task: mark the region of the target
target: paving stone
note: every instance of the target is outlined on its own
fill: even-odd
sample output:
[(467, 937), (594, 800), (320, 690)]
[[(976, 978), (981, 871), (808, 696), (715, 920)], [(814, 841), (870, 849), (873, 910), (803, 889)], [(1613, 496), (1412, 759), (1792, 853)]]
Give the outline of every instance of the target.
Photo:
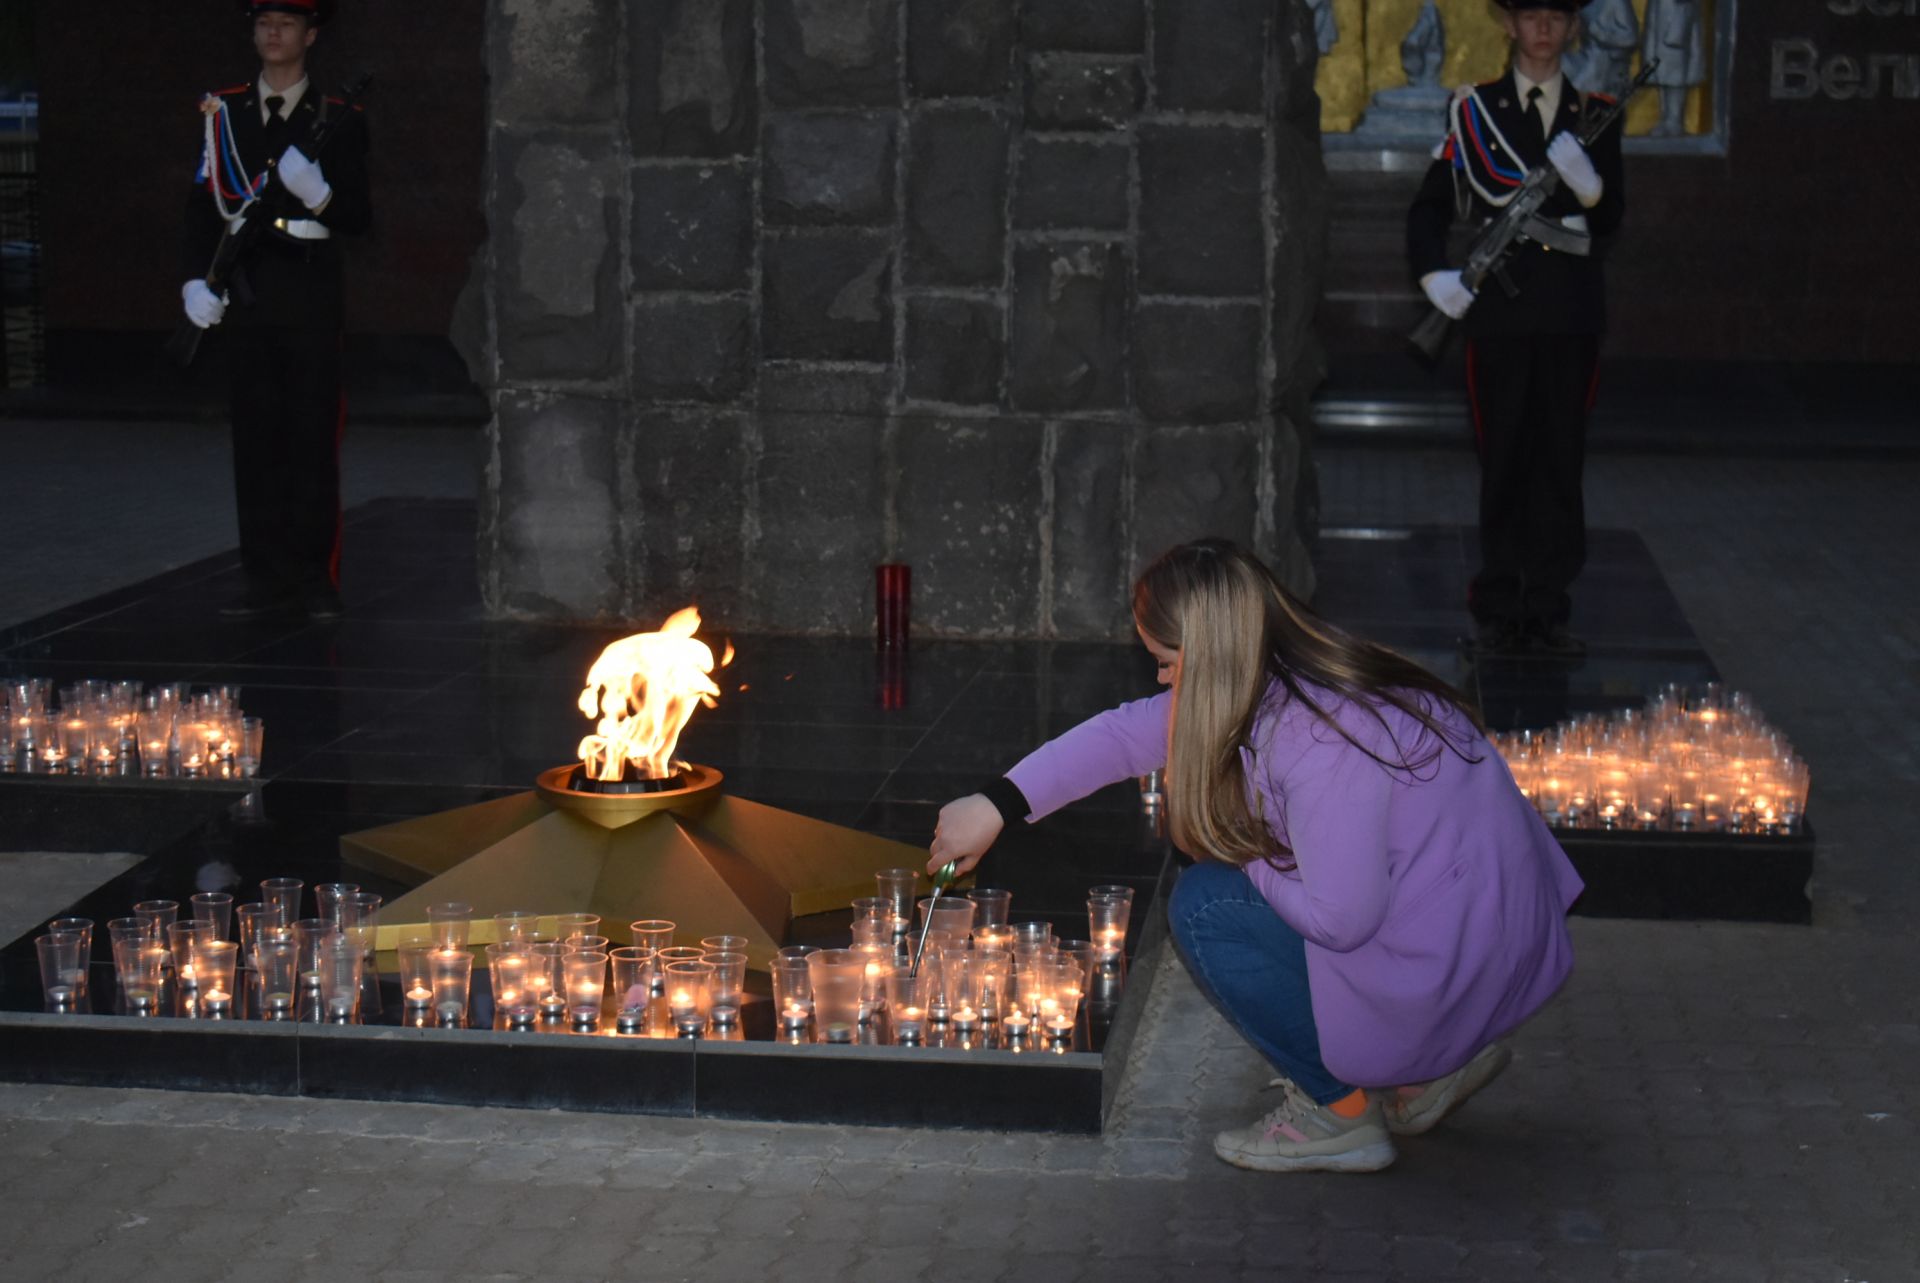
[(635, 154), (707, 157), (752, 154), (756, 128), (755, 53), (751, 0), (663, 0), (625, 11), (630, 43), (628, 84), (630, 133)]
[(828, 414), (883, 415), (891, 404), (894, 380), (892, 369), (886, 364), (877, 363), (765, 361), (760, 364), (757, 403), (764, 410)]
[[(1110, 423), (1063, 421), (1049, 426), (1054, 438), (1053, 468), (1054, 518), (1050, 551), (1052, 588), (1050, 614), (1054, 628), (1063, 635), (1124, 636), (1131, 625), (1127, 588), (1134, 568), (1125, 555), (1125, 502), (1123, 491), (1128, 434)], [(1191, 1072), (1180, 1075), (1190, 1087)]]
[(498, 587), (492, 604), (501, 611), (539, 615), (561, 613), (588, 617), (617, 609), (624, 589), (609, 569), (614, 564), (620, 502), (613, 490), (617, 412), (612, 403), (579, 397), (504, 392), (496, 399), (500, 485), (512, 504), (491, 534), (487, 560)]
[[(1139, 285), (1142, 292), (1213, 296), (1260, 296), (1264, 293), (1265, 251), (1261, 209), (1261, 136), (1257, 130), (1207, 126), (1142, 126), (1139, 139), (1140, 193), (1140, 250)], [(1205, 238), (1189, 234), (1194, 226), (1209, 229)]]
[(1011, 82), (1015, 0), (915, 0), (907, 6), (908, 26), (907, 70), (910, 92), (917, 97), (965, 96), (982, 97), (1002, 93)]
[(1004, 310), (998, 301), (936, 297), (913, 297), (906, 301), (906, 395), (912, 399), (964, 405), (995, 405), (1000, 399), (1006, 355)]
[(749, 287), (753, 255), (752, 176), (745, 168), (717, 164), (710, 167), (677, 166), (636, 168), (632, 172), (633, 284), (640, 289), (739, 290)]
[(899, 0), (766, 0), (764, 18), (765, 94), (776, 106), (891, 105), (898, 101), (898, 42)]
[(767, 240), (763, 248), (762, 351), (771, 358), (889, 361), (892, 355), (891, 241), (883, 234), (848, 231), (813, 235), (784, 236)]
[(1010, 319), (1010, 400), (1016, 409), (1046, 411), (1116, 409), (1126, 404), (1127, 292), (1127, 256), (1122, 246), (1096, 243), (1023, 246), (1016, 250), (1014, 294)]
[(1002, 115), (974, 110), (926, 109), (913, 114), (906, 180), (905, 281), (916, 286), (1000, 286), (1004, 280), (1004, 219), (1010, 126)]
[(498, 340), (503, 373), (510, 380), (587, 380), (611, 378), (617, 371), (622, 331), (619, 297), (619, 187), (613, 179), (611, 147), (603, 139), (571, 135), (501, 136), (494, 146), (501, 207), (513, 211), (510, 221), (494, 225), (498, 283)]
[(490, 105), (496, 118), (567, 125), (597, 124), (613, 115), (615, 108), (618, 15), (607, 6), (591, 4), (551, 5), (535, 0), (496, 0), (496, 20), (488, 24), (487, 53)]
[(762, 208), (767, 222), (783, 224), (885, 224), (892, 220), (895, 159), (894, 121), (890, 114), (836, 113), (778, 113), (767, 118), (763, 148)]
[(1144, 46), (1146, 31), (1144, 0), (1023, 0), (1020, 13), (1020, 35), (1023, 44), (1030, 48), (1090, 52), (1139, 52)]
[(1027, 128), (1037, 130), (1103, 130), (1121, 128), (1131, 123), (1144, 104), (1145, 86), (1139, 59), (1060, 54), (1038, 54), (1027, 57), (1024, 70), (1024, 115)]
[(1014, 188), (1013, 222), (1016, 228), (1038, 228), (1124, 230), (1130, 222), (1131, 147), (1123, 136), (1111, 142), (1055, 138), (1033, 134), (1022, 139)]
[(753, 377), (752, 354), (753, 320), (751, 303), (743, 298), (651, 298), (638, 296), (633, 311), (634, 370), (633, 386), (636, 397), (643, 401), (730, 402), (750, 391)]

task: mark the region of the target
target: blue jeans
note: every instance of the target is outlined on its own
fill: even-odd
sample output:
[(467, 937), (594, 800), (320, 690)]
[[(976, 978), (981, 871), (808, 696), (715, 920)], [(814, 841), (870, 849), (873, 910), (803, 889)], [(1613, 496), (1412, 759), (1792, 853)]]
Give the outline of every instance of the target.
[(1173, 936), (1197, 984), (1234, 1027), (1283, 1074), (1321, 1105), (1340, 1099), (1353, 1090), (1329, 1073), (1322, 1060), (1310, 995), (1303, 938), (1283, 920), (1240, 868), (1213, 861), (1201, 861), (1183, 871), (1169, 900), (1169, 918)]

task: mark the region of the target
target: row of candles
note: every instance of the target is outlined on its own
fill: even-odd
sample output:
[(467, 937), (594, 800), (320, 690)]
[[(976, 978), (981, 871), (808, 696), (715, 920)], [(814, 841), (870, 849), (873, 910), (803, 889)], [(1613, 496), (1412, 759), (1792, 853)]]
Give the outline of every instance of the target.
[[(879, 874), (882, 895), (855, 902), (849, 949), (781, 948), (770, 965), (778, 1034), (789, 1041), (877, 1041), (881, 1028), (894, 1044), (970, 1042), (994, 1032), (1013, 1045), (1035, 1034), (1061, 1044), (1071, 1040), (1082, 1000), (1091, 991), (1112, 999), (1122, 984), (1131, 887), (1096, 887), (1088, 894), (1090, 941), (1057, 940), (1048, 922), (1009, 923), (1010, 892), (993, 890), (914, 901), (912, 869)], [(252, 983), (253, 1009), (266, 1019), (321, 1018), (344, 1022), (356, 1019), (372, 965), (379, 896), (347, 883), (314, 886), (315, 918), (300, 918), (304, 883), (277, 877), (261, 882), (261, 902), (237, 906), (226, 892), (195, 894), (183, 919), (178, 901), (145, 900), (108, 925), (122, 1003), (133, 1014), (155, 1014), (170, 975), (187, 1015), (215, 1019), (232, 1017), (237, 983)], [(493, 914), (496, 942), (484, 946), (494, 1013), (509, 1029), (565, 1021), (578, 1030), (595, 1030), (609, 1017), (620, 1034), (665, 1031), (684, 1036), (736, 1032), (744, 1003), (748, 940), (731, 934), (704, 937), (698, 947), (674, 945), (675, 922), (651, 919), (629, 923), (632, 945), (613, 947), (596, 914)], [(402, 1000), (412, 1023), (466, 1024), (477, 957), (469, 946), (473, 906), (446, 902), (427, 907), (427, 935), (400, 941), (397, 952)], [(48, 1007), (67, 1011), (85, 999), (93, 923), (57, 918), (36, 942)], [(920, 930), (912, 932), (902, 902), (919, 913)]]
[(197, 693), (182, 685), (161, 685), (147, 691), (139, 681), (84, 681), (59, 689), (56, 707), (52, 684), (44, 679), (12, 679), (0, 691), (0, 717), (6, 739), (0, 770), (17, 773), (121, 777), (139, 774), (156, 778), (251, 778), (257, 773), (265, 730), (261, 719), (243, 714), (235, 687), (214, 687)]
[(1489, 737), (1506, 760), (1517, 785), (1551, 826), (1576, 829), (1630, 829), (1780, 835), (1800, 832), (1810, 783), (1810, 772), (1782, 733), (1768, 723), (1750, 696), (1710, 684), (1696, 688), (1665, 687), (1642, 708), (1581, 716), (1544, 731), (1525, 731)]

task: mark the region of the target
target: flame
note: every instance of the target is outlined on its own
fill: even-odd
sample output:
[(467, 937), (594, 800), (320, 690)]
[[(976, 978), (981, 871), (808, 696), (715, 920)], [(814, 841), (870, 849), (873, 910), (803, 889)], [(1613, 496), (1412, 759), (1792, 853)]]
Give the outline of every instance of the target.
[[(679, 737), (697, 705), (713, 708), (721, 692), (709, 676), (716, 667), (711, 649), (693, 636), (701, 624), (697, 607), (688, 606), (669, 617), (658, 632), (631, 635), (609, 644), (591, 667), (577, 705), (588, 718), (597, 718), (596, 732), (583, 738), (577, 750), (589, 778), (615, 782), (625, 777), (626, 764), (632, 763), (632, 775), (647, 779), (664, 779), (674, 774), (673, 756)], [(722, 665), (732, 662), (733, 648), (729, 642)]]

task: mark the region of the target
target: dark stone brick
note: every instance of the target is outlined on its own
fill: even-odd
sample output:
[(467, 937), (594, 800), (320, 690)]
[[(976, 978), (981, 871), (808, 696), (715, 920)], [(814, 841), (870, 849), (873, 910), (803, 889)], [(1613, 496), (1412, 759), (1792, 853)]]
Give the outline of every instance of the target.
[(644, 408), (630, 418), (625, 451), (632, 478), (627, 490), (635, 497), (626, 530), (626, 551), (636, 582), (631, 615), (653, 629), (668, 614), (694, 602), (700, 605), (705, 632), (715, 631), (743, 617), (744, 579), (741, 515), (748, 510), (745, 415), (729, 411)]
[(912, 122), (907, 188), (907, 224), (905, 279), (912, 284), (957, 286), (1000, 285), (1004, 277), (1004, 218), (1009, 127), (1005, 120), (989, 113), (932, 111), (917, 114)]
[(764, 21), (766, 69), (765, 90), (769, 103), (780, 107), (890, 105), (898, 102), (897, 28), (900, 0), (766, 0)]
[(1181, 3), (1156, 5), (1154, 12), (1154, 79), (1157, 105), (1163, 109), (1258, 113), (1263, 111), (1267, 15), (1275, 8), (1271, 0), (1206, 0), (1205, 4)]
[(643, 296), (634, 303), (634, 395), (643, 400), (691, 400), (721, 402), (735, 399), (749, 388), (752, 380), (751, 309), (745, 298), (649, 299)]
[(572, 8), (496, 4), (487, 27), (489, 107), (493, 119), (508, 120), (521, 127), (550, 124), (600, 124), (616, 115), (617, 12), (611, 5), (592, 5), (584, 14)]
[(1002, 92), (1011, 84), (1014, 25), (1014, 0), (912, 0), (908, 8), (908, 76), (911, 93), (921, 97), (956, 96), (988, 97)]
[(622, 336), (618, 251), (619, 204), (608, 143), (597, 138), (496, 135), (497, 207), (504, 215), (495, 222), (499, 353), (504, 380), (606, 379), (618, 374)]
[(759, 365), (757, 403), (763, 411), (785, 410), (818, 414), (884, 415), (892, 401), (894, 374), (890, 365), (835, 365), (767, 360)]
[(1126, 637), (1130, 618), (1128, 590), (1132, 568), (1127, 561), (1123, 492), (1128, 431), (1112, 423), (1067, 421), (1051, 425), (1056, 438), (1053, 465), (1054, 504), (1051, 548), (1052, 604), (1049, 623), (1052, 636), (1083, 638)]
[(1129, 124), (1138, 113), (1145, 98), (1140, 60), (1132, 58), (1097, 58), (1072, 55), (1037, 55), (1027, 58), (1025, 88), (1025, 123), (1028, 129), (1093, 130), (1117, 128)]
[(1029, 246), (1016, 251), (1015, 288), (1011, 317), (1011, 401), (1015, 408), (1037, 410), (1114, 409), (1126, 404), (1125, 359), (1127, 324), (1127, 260), (1119, 245), (1083, 243)]
[(1254, 425), (1233, 425), (1150, 428), (1142, 432), (1134, 475), (1134, 562), (1141, 565), (1174, 545), (1208, 535), (1224, 536), (1252, 548), (1258, 502), (1258, 443)]
[(483, 584), (489, 585), (489, 608), (496, 613), (593, 619), (617, 615), (624, 600), (623, 552), (618, 543), (621, 507), (617, 478), (615, 438), (624, 412), (616, 401), (512, 389), (495, 394), (498, 471), (492, 496), (498, 502), (483, 540)]
[(1262, 137), (1258, 130), (1211, 127), (1145, 126), (1139, 132), (1141, 187), (1139, 288), (1144, 292), (1207, 295), (1259, 296), (1264, 293), (1265, 258), (1261, 208)]
[(745, 169), (732, 166), (676, 166), (636, 168), (633, 172), (633, 282), (640, 289), (746, 289), (750, 281), (754, 235), (751, 210), (752, 177)]
[(994, 301), (941, 298), (915, 298), (907, 300), (906, 363), (906, 394), (911, 398), (959, 404), (998, 404), (1005, 356), (1004, 323), (1001, 305)]
[(894, 122), (890, 115), (834, 114), (782, 114), (769, 117), (766, 129), (762, 191), (763, 216), (770, 222), (791, 224), (884, 223), (891, 221), (894, 205)]
[(631, 42), (629, 85), (630, 121), (633, 154), (717, 157), (753, 153), (757, 117), (752, 0), (649, 0), (647, 4), (626, 6)]
[(1257, 304), (1198, 305), (1143, 302), (1134, 311), (1131, 357), (1135, 402), (1146, 417), (1163, 421), (1201, 423), (1248, 419), (1256, 413), (1259, 400), (1258, 383), (1262, 352), (1262, 311)]
[(899, 469), (898, 494), (899, 559), (914, 566), (913, 629), (934, 635), (1015, 636), (1037, 633), (1041, 434), (1031, 422), (1003, 419), (956, 420), (917, 416), (900, 420), (896, 428), (895, 453)]
[(756, 490), (753, 499), (762, 536), (752, 548), (748, 583), (755, 614), (750, 624), (784, 631), (858, 633), (872, 628), (873, 566), (885, 559), (885, 470), (883, 459), (884, 418), (871, 416), (762, 413)]
[(890, 276), (893, 240), (884, 233), (849, 232), (768, 237), (763, 244), (762, 348), (768, 358), (829, 359), (887, 362), (892, 359), (893, 333)]
[[(1027, 48), (1110, 53), (1130, 53), (1143, 51), (1146, 29), (1144, 0), (1023, 0), (1020, 25), (1022, 42)], [(1185, 0), (1199, 8), (1210, 9), (1213, 0), (1201, 4)]]
[(1014, 226), (1021, 228), (1081, 228), (1116, 230), (1127, 228), (1129, 217), (1130, 149), (1124, 142), (1108, 143), (1028, 137), (1022, 143), (1015, 185)]

